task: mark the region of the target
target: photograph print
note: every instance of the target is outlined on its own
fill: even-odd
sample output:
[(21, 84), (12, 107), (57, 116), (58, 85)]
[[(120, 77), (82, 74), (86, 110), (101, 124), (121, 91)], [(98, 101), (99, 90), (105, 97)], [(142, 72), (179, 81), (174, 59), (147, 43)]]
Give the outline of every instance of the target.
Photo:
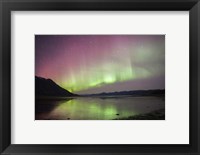
[(160, 120), (165, 120), (165, 35), (133, 35), (128, 35), (35, 35), (35, 120), (65, 120), (69, 121), (76, 120)]

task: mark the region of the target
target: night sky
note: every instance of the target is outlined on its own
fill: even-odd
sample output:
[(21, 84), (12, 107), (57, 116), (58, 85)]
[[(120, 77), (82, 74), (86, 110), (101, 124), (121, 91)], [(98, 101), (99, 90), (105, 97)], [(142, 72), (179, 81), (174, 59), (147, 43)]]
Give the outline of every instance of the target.
[(62, 87), (71, 92), (79, 94), (86, 94), (106, 92), (125, 91), (130, 90), (165, 89), (165, 35), (35, 35), (35, 72), (36, 76), (52, 79), (55, 82)]

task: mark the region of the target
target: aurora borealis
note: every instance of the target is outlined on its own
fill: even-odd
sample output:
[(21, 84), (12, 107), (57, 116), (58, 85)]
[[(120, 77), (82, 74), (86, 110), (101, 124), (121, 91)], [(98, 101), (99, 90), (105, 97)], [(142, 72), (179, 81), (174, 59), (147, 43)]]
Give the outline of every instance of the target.
[(62, 87), (71, 92), (79, 94), (86, 94), (106, 92), (152, 89), (165, 89), (165, 35), (35, 35), (35, 74), (38, 76), (51, 79)]

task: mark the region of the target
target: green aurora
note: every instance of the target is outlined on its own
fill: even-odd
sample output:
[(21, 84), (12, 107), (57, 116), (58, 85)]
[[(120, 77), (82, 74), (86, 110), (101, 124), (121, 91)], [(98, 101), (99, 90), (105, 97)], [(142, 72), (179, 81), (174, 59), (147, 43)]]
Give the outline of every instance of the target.
[(60, 36), (58, 35), (54, 36), (36, 35), (36, 75), (39, 76), (53, 79), (58, 84), (62, 87), (71, 92), (80, 94), (84, 94), (106, 92), (126, 90), (143, 89), (151, 89), (153, 87), (160, 89), (164, 88), (165, 64), (165, 35), (66, 35)]

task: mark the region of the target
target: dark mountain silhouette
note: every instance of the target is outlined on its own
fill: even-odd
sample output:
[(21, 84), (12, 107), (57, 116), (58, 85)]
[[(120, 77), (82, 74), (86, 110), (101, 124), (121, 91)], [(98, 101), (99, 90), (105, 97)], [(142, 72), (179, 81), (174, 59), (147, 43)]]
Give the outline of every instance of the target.
[(47, 79), (40, 77), (35, 76), (35, 93), (36, 97), (42, 97), (40, 96), (45, 97), (45, 96), (50, 97), (65, 97), (78, 96), (78, 95), (71, 93), (58, 85), (52, 80), (51, 79)]
[(139, 96), (156, 96), (163, 95), (165, 94), (165, 90), (156, 89), (154, 90), (138, 90), (128, 91), (112, 92), (105, 92), (97, 94), (84, 95), (87, 96), (117, 96), (124, 95)]

